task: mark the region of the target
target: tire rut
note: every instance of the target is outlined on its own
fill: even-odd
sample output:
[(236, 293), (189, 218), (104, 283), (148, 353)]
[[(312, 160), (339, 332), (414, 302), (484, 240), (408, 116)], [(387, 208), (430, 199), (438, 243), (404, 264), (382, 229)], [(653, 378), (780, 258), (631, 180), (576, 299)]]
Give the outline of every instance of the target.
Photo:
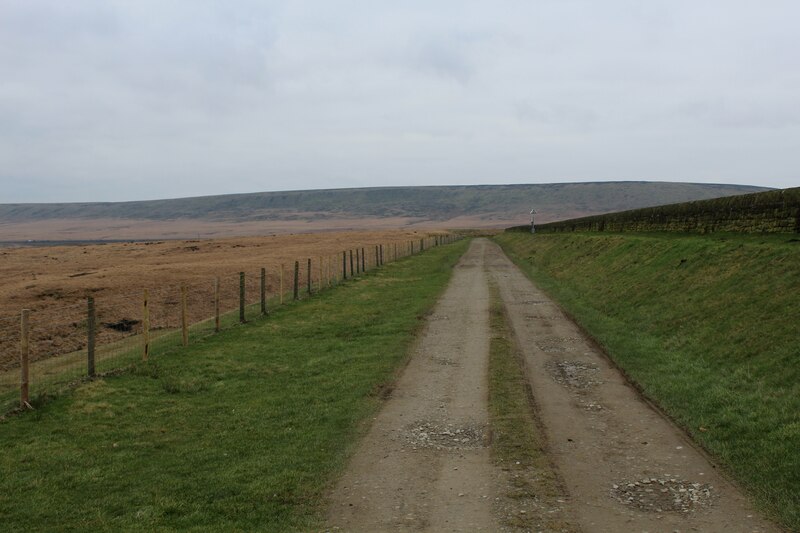
[(571, 496), (572, 511), (585, 532), (619, 531), (651, 531), (756, 532), (779, 531), (775, 526), (760, 516), (742, 494), (694, 445), (683, 432), (649, 405), (597, 347), (565, 314), (516, 267), (496, 244), (486, 243), (487, 267), (498, 286), (509, 311), (509, 320), (526, 362), (528, 376), (547, 435), (551, 454)]
[(487, 375), (489, 333), (488, 316), (489, 294), (483, 259), (486, 242), (474, 241), (457, 265), (448, 287), (436, 306), (415, 346), (413, 356), (397, 383), (390, 398), (379, 412), (332, 494), (328, 517), (329, 531), (375, 532), (384, 531), (497, 531), (492, 511), (494, 477), (488, 448)]
[(491, 462), (488, 422), (489, 277), (497, 284), (507, 310), (509, 324), (520, 348), (551, 457), (567, 492), (554, 509), (544, 497), (525, 512), (560, 514), (565, 529), (589, 532), (642, 531), (766, 532), (779, 530), (756, 513), (743, 495), (700, 453), (679, 429), (648, 405), (603, 355), (544, 293), (537, 289), (492, 241), (476, 238), (456, 267), (446, 291), (437, 304), (415, 346), (411, 359), (388, 399), (375, 418), (330, 496), (326, 531), (374, 532), (387, 531), (525, 531), (529, 529), (509, 527), (502, 515), (520, 504), (509, 501), (510, 473)]

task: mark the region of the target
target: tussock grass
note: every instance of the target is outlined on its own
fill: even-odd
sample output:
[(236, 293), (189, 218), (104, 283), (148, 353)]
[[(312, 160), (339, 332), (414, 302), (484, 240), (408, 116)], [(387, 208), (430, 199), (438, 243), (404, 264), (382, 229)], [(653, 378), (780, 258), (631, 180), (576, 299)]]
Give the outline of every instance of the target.
[(343, 466), (368, 417), (380, 406), (382, 386), (392, 382), (424, 314), (430, 309), (450, 277), (452, 267), (467, 245), (467, 240), (393, 263), (303, 302), (273, 309), (270, 318), (255, 320), (142, 364), (123, 374), (90, 382), (42, 404), (38, 410), (9, 418), (0, 424), (0, 529), (12, 531), (148, 531), (161, 530), (234, 531), (309, 531), (318, 526), (325, 490)]
[(727, 468), (763, 509), (794, 531), (800, 529), (800, 404), (800, 243), (790, 235), (762, 236), (732, 235), (691, 236), (683, 234), (577, 234), (535, 235), (506, 233), (496, 238), (513, 260), (545, 290), (558, 300), (598, 341), (639, 386)]

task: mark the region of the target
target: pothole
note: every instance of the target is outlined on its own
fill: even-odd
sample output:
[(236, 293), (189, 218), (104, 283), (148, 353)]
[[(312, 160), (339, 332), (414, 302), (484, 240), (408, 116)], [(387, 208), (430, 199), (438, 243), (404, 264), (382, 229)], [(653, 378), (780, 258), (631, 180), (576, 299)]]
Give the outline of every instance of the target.
[(439, 357), (435, 356), (430, 359), (434, 362), (434, 363), (439, 365), (446, 366), (457, 366), (457, 362), (452, 359), (444, 357)]
[(636, 481), (628, 481), (612, 485), (611, 495), (624, 505), (632, 506), (644, 511), (655, 512), (671, 512), (688, 513), (692, 510), (710, 505), (714, 495), (712, 486), (708, 484), (694, 483), (674, 478), (666, 477), (661, 479), (657, 478), (646, 478)]
[(597, 376), (599, 371), (596, 365), (579, 361), (560, 360), (547, 362), (546, 368), (556, 382), (577, 389), (585, 389), (602, 383)]
[(407, 427), (404, 433), (407, 442), (415, 449), (419, 448), (440, 449), (472, 449), (484, 447), (485, 435), (485, 428), (478, 426), (460, 426), (429, 421), (420, 421)]

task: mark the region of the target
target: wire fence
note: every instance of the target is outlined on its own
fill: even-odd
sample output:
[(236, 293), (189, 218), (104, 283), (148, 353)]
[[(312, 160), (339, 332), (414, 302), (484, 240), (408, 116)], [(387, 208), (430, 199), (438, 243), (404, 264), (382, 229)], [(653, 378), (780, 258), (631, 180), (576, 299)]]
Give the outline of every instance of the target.
[(146, 287), (112, 296), (94, 297), (90, 293), (82, 303), (25, 310), (15, 317), (0, 317), (0, 414), (31, 407), (39, 401), (85, 380), (123, 370), (137, 361), (159, 356), (257, 316), (267, 314), (271, 308), (305, 298), (391, 262), (436, 246), (453, 243), (462, 238), (454, 233), (420, 238), (414, 241), (386, 243), (345, 250), (337, 254), (309, 257), (289, 263), (265, 265), (261, 268), (228, 273), (202, 282)]

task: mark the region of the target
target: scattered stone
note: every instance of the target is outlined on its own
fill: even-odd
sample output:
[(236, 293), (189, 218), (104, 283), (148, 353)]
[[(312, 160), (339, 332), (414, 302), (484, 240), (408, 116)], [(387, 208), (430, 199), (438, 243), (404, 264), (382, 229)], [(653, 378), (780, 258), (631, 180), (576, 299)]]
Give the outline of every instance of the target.
[(541, 314), (524, 314), (525, 318), (529, 320), (556, 320), (562, 317), (559, 315), (555, 315), (551, 314), (547, 315)]
[(560, 361), (549, 361), (546, 366), (554, 380), (559, 383), (575, 389), (586, 389), (602, 383), (597, 377), (599, 370), (596, 365), (579, 361), (560, 360)]
[(544, 300), (525, 300), (521, 301), (515, 302), (516, 305), (543, 305), (550, 304), (551, 302)]
[(546, 353), (562, 353), (566, 351), (566, 347), (556, 342), (536, 342), (537, 347), (542, 351)]
[(624, 505), (632, 506), (645, 511), (654, 512), (671, 512), (688, 513), (698, 508), (710, 505), (713, 499), (713, 488), (708, 484), (692, 483), (684, 480), (674, 479), (644, 478), (638, 481), (625, 481), (612, 485), (611, 495)]
[(600, 411), (604, 410), (604, 406), (600, 404), (595, 402), (589, 401), (587, 401), (582, 404), (583, 409), (589, 411)]
[(450, 449), (472, 449), (484, 447), (485, 428), (475, 426), (456, 426), (444, 423), (437, 423), (430, 421), (421, 421), (408, 426), (404, 433), (407, 442), (415, 448)]
[(435, 356), (431, 358), (434, 363), (439, 365), (446, 366), (457, 366), (457, 363), (452, 359), (444, 357), (439, 357)]
[(564, 353), (568, 348), (567, 344), (574, 344), (582, 339), (576, 337), (547, 336), (535, 342), (537, 347), (544, 352), (549, 353)]

